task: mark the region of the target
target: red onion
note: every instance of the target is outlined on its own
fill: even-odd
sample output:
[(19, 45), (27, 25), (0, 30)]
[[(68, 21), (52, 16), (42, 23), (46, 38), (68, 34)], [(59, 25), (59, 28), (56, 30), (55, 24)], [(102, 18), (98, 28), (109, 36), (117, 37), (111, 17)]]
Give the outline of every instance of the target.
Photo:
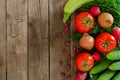
[(71, 80), (71, 75), (68, 75), (66, 78), (66, 80)]
[(61, 77), (65, 77), (67, 75), (63, 72), (60, 73)]
[(68, 52), (67, 51), (66, 49), (63, 49), (63, 52), (64, 54)]
[(97, 52), (94, 52), (93, 55), (93, 57), (95, 61), (99, 61), (101, 59), (101, 55)]
[(77, 72), (75, 78), (75, 80), (85, 80), (86, 76), (87, 78), (87, 73), (81, 72)]
[(61, 59), (59, 62), (60, 66), (64, 65), (63, 64), (63, 61)]
[(62, 33), (60, 32), (58, 32), (58, 37), (61, 38), (62, 38)]
[(90, 9), (90, 14), (91, 12), (92, 16), (98, 16), (100, 13), (101, 12), (99, 7), (97, 6), (92, 6)]
[(67, 64), (66, 67), (68, 71), (71, 69), (71, 65), (69, 64)]

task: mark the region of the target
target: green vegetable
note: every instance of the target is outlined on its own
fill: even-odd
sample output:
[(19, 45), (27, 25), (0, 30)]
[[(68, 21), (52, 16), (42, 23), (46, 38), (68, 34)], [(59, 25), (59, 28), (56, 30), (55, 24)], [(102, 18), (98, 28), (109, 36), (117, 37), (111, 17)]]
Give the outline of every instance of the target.
[(120, 60), (120, 50), (115, 50), (111, 52), (106, 55), (107, 59), (112, 60)]
[(107, 70), (107, 67), (113, 62), (107, 59), (105, 59), (105, 60), (98, 64), (94, 67), (92, 69), (90, 72), (90, 74), (96, 74), (101, 72), (105, 70), (106, 68)]
[(109, 67), (110, 70), (120, 70), (120, 61), (119, 61), (112, 63)]
[(65, 3), (64, 12), (63, 22), (65, 23), (69, 18), (71, 14), (82, 6), (84, 4), (92, 1), (94, 0), (68, 0), (66, 4)]
[(108, 70), (104, 72), (97, 80), (109, 80), (113, 77), (116, 72), (114, 71)]
[[(112, 29), (116, 26), (120, 27), (120, 0), (95, 0), (93, 1), (92, 1), (88, 3), (85, 4), (79, 8), (79, 12), (84, 11), (89, 11), (90, 8), (95, 5), (100, 7), (101, 12), (108, 12), (112, 14), (114, 18), (114, 24), (109, 28), (101, 28), (97, 22), (97, 18), (95, 18), (95, 22), (94, 27), (89, 33), (91, 35), (94, 37), (95, 37), (99, 34), (103, 32), (107, 32), (111, 33)], [(75, 41), (73, 40), (78, 40), (78, 38), (77, 37), (73, 35), (71, 39), (71, 40)]]
[(113, 78), (112, 80), (120, 80), (120, 72), (118, 72)]
[(89, 80), (97, 80), (100, 75), (101, 74), (93, 74), (95, 75), (91, 75), (91, 79)]

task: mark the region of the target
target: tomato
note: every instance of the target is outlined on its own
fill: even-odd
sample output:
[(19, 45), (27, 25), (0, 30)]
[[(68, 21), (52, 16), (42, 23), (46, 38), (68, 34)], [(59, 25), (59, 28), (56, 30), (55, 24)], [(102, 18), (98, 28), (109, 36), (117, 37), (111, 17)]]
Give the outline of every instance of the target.
[(83, 72), (85, 72), (91, 70), (92, 66), (93, 68), (94, 62), (94, 58), (87, 52), (83, 52), (81, 53), (76, 57), (75, 62), (77, 69)]
[(94, 26), (94, 19), (92, 15), (88, 12), (82, 12), (76, 16), (74, 20), (75, 27), (78, 32), (83, 33), (89, 32)]
[(107, 53), (115, 49), (116, 45), (116, 40), (113, 35), (109, 34), (111, 33), (103, 32), (105, 33), (101, 33), (100, 36), (99, 34), (95, 40), (95, 45), (98, 51), (102, 52), (103, 53)]

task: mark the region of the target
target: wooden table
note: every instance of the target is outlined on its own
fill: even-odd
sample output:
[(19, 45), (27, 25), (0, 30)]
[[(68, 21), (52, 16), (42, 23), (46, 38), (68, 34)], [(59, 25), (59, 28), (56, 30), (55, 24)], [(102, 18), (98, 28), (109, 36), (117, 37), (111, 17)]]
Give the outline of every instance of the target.
[[(60, 32), (64, 31), (64, 26), (62, 22), (62, 18), (63, 6), (66, 1), (67, 0), (0, 0), (0, 80), (65, 80), (65, 78), (60, 76), (60, 72), (65, 72), (68, 76), (69, 74), (72, 76), (72, 80), (74, 80), (75, 68), (73, 64), (74, 60), (72, 60), (69, 62), (72, 66), (71, 65), (71, 70), (69, 71), (66, 69), (65, 64), (62, 66), (59, 65), (59, 61), (60, 59), (64, 61), (65, 62), (67, 62), (66, 56), (62, 54), (62, 50), (67, 47), (64, 45), (64, 41), (67, 39), (66, 34), (62, 34), (62, 38), (57, 38), (57, 33)], [(70, 53), (72, 57), (73, 53), (71, 49), (72, 48), (72, 44), (71, 47), (67, 48), (67, 53)], [(73, 24), (71, 24), (70, 32), (71, 33), (73, 28)]]

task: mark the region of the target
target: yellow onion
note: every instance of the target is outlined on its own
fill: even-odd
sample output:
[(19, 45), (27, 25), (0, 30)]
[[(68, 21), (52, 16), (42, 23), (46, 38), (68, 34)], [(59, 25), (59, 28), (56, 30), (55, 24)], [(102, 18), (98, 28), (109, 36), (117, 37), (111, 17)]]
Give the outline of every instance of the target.
[(82, 37), (81, 39), (80, 37), (79, 44), (82, 48), (83, 48), (87, 50), (91, 50), (94, 46), (94, 38), (87, 33), (84, 33)]

